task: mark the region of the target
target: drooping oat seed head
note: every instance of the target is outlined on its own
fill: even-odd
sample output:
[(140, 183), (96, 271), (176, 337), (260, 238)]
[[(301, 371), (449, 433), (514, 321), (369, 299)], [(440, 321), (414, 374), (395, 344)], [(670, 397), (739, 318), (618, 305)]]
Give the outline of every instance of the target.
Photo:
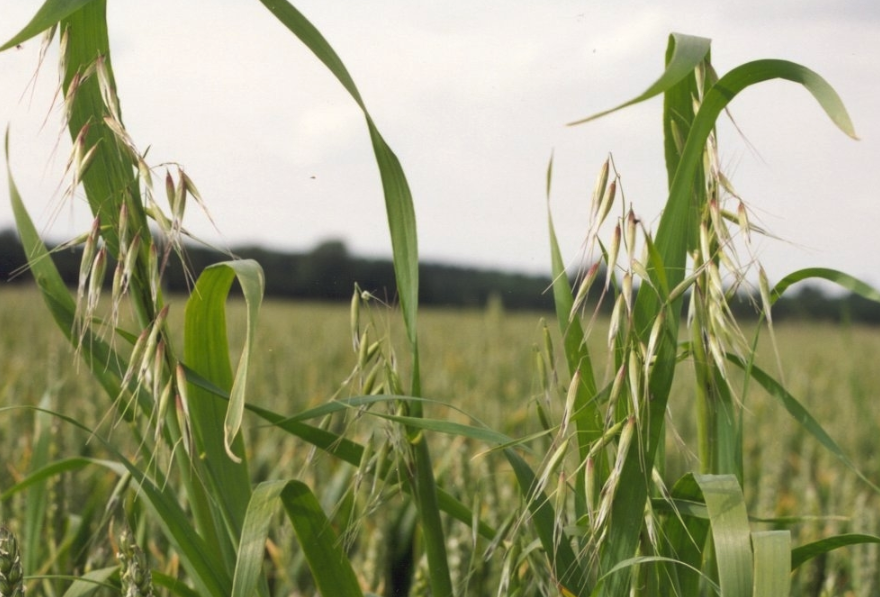
[(85, 295), (86, 282), (91, 271), (98, 247), (98, 243), (100, 236), (100, 218), (96, 217), (93, 221), (90, 231), (85, 241), (81, 260), (78, 280), (77, 299), (77, 312), (80, 313), (80, 306)]
[(637, 219), (631, 206), (626, 217), (626, 226), (624, 236), (624, 241), (626, 248), (629, 262), (633, 261), (635, 254), (637, 223)]
[(575, 415), (574, 410), (575, 402), (579, 388), (581, 379), (581, 373), (579, 367), (572, 377), (567, 394), (561, 422), (560, 435), (564, 437), (567, 433), (571, 418)]
[(624, 316), (623, 309), (625, 302), (622, 294), (617, 296), (612, 312), (608, 335), (607, 339), (609, 348), (613, 348), (616, 339)]
[(608, 249), (606, 259), (606, 272), (605, 289), (608, 290), (615, 269), (621, 241), (621, 227), (619, 222), (615, 228), (613, 233), (611, 242)]
[(632, 272), (628, 269), (624, 274), (622, 284), (621, 293), (625, 302), (627, 310), (627, 314), (631, 316), (632, 312), (632, 301), (633, 285)]
[(665, 329), (666, 309), (661, 309), (652, 326), (645, 354), (645, 368), (644, 375), (645, 379), (650, 379), (650, 375), (652, 366), (661, 337), (661, 335)]
[(598, 274), (600, 266), (600, 262), (596, 261), (590, 268), (579, 285), (578, 290), (569, 315), (569, 322), (573, 321), (577, 313), (581, 308), (586, 300), (590, 289)]
[(90, 319), (98, 305), (99, 300), (105, 277), (107, 264), (107, 251), (106, 246), (102, 246), (98, 251), (91, 269), (88, 288), (87, 301), (87, 307), (86, 320)]
[(596, 223), (602, 202), (608, 182), (610, 161), (610, 158), (605, 160), (601, 168), (597, 178), (592, 196), (590, 217), (592, 221)]
[(637, 421), (640, 421), (640, 405), (642, 396), (643, 386), (641, 360), (637, 349), (634, 344), (629, 351), (627, 370), (629, 379), (631, 406), (630, 411)]
[(597, 231), (608, 215), (613, 205), (617, 189), (617, 181), (613, 179), (607, 187), (598, 211), (596, 222), (594, 228), (595, 231)]
[(158, 297), (160, 284), (159, 265), (159, 259), (158, 248), (155, 242), (151, 241), (149, 249), (148, 261), (149, 281), (152, 303), (156, 304)]
[(98, 83), (103, 102), (109, 111), (112, 117), (117, 121), (121, 121), (120, 114), (118, 97), (107, 64), (107, 58), (101, 54), (95, 61), (95, 70), (97, 74)]

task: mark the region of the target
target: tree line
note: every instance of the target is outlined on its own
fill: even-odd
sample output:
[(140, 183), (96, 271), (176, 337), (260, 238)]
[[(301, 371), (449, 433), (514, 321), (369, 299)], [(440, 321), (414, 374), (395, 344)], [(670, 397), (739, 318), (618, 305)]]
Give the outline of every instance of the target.
[[(265, 271), (267, 297), (322, 301), (346, 301), (350, 299), (355, 284), (381, 298), (393, 301), (396, 287), (393, 266), (390, 260), (362, 258), (352, 255), (342, 241), (330, 240), (321, 243), (308, 252), (298, 253), (274, 251), (256, 246), (244, 246), (231, 251), (232, 256), (257, 260)], [(427, 306), (481, 308), (493, 301), (510, 310), (553, 311), (550, 276), (532, 275), (435, 263), (423, 263), (420, 267), (420, 302)], [(774, 306), (774, 320), (802, 319), (880, 324), (880, 305), (856, 295), (830, 296), (814, 286), (804, 285), (796, 295), (783, 297)], [(168, 259), (165, 274), (166, 291), (186, 292), (193, 279), (207, 266), (230, 258), (230, 254), (198, 246), (187, 246), (185, 254), (185, 268), (178, 258)], [(25, 266), (26, 260), (23, 248), (15, 231), (0, 231), (0, 282), (5, 283), (29, 283), (32, 279)], [(80, 247), (56, 250), (53, 258), (63, 279), (70, 286), (77, 285), (82, 251)], [(757, 311), (751, 297), (741, 296), (731, 306), (738, 317), (757, 318)], [(611, 305), (606, 302), (601, 308), (610, 309)]]

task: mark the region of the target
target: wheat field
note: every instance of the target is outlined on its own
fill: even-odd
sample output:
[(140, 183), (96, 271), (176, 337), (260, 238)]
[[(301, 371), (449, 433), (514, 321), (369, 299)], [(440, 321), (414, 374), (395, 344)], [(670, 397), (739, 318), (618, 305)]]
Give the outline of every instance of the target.
[[(543, 391), (535, 355), (543, 339), (542, 313), (508, 313), (497, 307), (484, 310), (423, 310), (423, 329), (424, 395), (436, 403), (425, 407), (431, 416), (467, 419), (439, 403), (453, 405), (480, 419), (490, 420), (513, 437), (540, 431), (534, 411)], [(879, 533), (878, 496), (807, 435), (772, 398), (756, 387), (745, 403), (746, 496), (752, 516), (775, 520), (762, 526), (791, 529), (795, 546), (838, 532)], [(781, 325), (776, 329), (784, 379), (789, 387), (873, 482), (880, 482), (876, 437), (879, 421), (873, 402), (880, 393), (880, 372), (872, 365), (880, 351), (880, 334), (876, 329), (804, 322)], [(281, 413), (295, 413), (346, 393), (343, 383), (356, 363), (349, 332), (349, 312), (346, 306), (266, 301), (257, 338), (263, 350), (254, 364), (249, 391), (253, 402)], [(107, 416), (100, 389), (87, 372), (77, 368), (70, 348), (41, 309), (39, 293), (30, 287), (6, 286), (0, 296), (0, 406), (42, 405), (80, 420), (137, 454), (138, 447), (118, 422)], [(41, 536), (68, 555), (52, 564), (60, 569), (71, 563), (96, 567), (112, 555), (107, 519), (100, 514), (114, 499), (115, 479), (105, 473), (83, 470), (66, 474), (49, 486)], [(297, 476), (318, 484), (347, 486), (351, 475), (302, 444), (253, 418), (245, 421), (255, 482), (273, 478)], [(472, 441), (431, 437), (439, 456), (439, 477), (467, 503), (475, 498), (519, 501), (504, 461)], [(0, 449), (8, 456), (0, 473), (0, 488), (7, 488), (30, 472), (43, 424), (50, 426), (52, 452), (102, 457), (102, 449), (79, 432), (39, 417), (33, 411), (14, 408), (2, 412)], [(875, 544), (839, 550), (801, 567), (793, 578), (792, 590), (822, 587), (825, 594), (876, 595), (880, 555)], [(683, 446), (694, 446), (692, 383), (684, 369), (669, 404), (668, 422), (676, 431), (666, 445), (669, 481), (695, 466), (696, 455)], [(394, 496), (380, 518), (367, 521), (352, 549), (352, 559), (364, 571), (375, 565), (383, 527), (405, 507)], [(378, 305), (370, 312), (373, 325), (399, 346), (402, 342), (397, 315), (391, 307)], [(30, 495), (23, 492), (1, 502), (3, 520), (25, 522)], [(147, 546), (159, 570), (174, 571), (175, 562), (160, 534), (147, 538)], [(231, 302), (231, 338), (243, 335), (243, 305)], [(295, 550), (285, 554), (294, 587), (303, 565)], [(772, 349), (760, 343), (757, 360), (770, 371), (777, 367)], [(467, 552), (469, 528), (451, 532)], [(375, 432), (379, 425), (363, 422), (356, 433), (363, 437)], [(175, 315), (175, 297), (170, 298), (172, 319)], [(516, 508), (510, 505), (496, 509), (504, 513)]]

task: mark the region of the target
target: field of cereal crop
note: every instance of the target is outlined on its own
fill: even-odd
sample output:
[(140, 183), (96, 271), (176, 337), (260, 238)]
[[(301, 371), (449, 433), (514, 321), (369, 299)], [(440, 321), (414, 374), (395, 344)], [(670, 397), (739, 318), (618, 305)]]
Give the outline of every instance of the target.
[[(535, 405), (543, 397), (534, 354), (542, 340), (542, 313), (512, 313), (491, 310), (423, 310), (424, 396), (494, 423), (515, 437), (537, 431)], [(745, 404), (746, 487), (750, 513), (757, 517), (779, 519), (765, 527), (792, 529), (795, 546), (834, 532), (880, 533), (879, 497), (793, 422), (774, 400), (756, 386)], [(0, 429), (0, 450), (7, 455), (0, 477), (0, 490), (28, 474), (41, 424), (33, 411), (9, 407), (42, 404), (74, 418), (118, 441), (129, 436), (106, 413), (100, 391), (86, 371), (77, 370), (68, 347), (46, 315), (33, 288), (9, 286), (0, 291)], [(873, 364), (880, 353), (880, 330), (864, 327), (842, 327), (804, 322), (777, 328), (783, 375), (791, 392), (798, 397), (874, 484), (880, 482), (880, 463), (875, 444), (880, 421), (875, 405), (880, 392), (880, 373)], [(323, 402), (339, 391), (356, 362), (349, 335), (349, 311), (345, 305), (266, 302), (257, 336), (264, 350), (255, 363), (249, 392), (254, 403), (291, 414)], [(68, 557), (54, 563), (98, 561), (106, 548), (107, 521), (99, 514), (113, 499), (115, 484), (106, 474), (85, 469), (64, 475), (48, 489), (47, 512), (40, 535)], [(493, 486), (498, 499), (517, 501), (518, 495), (503, 490), (511, 481), (506, 465), (483, 447), (441, 437), (431, 438), (447, 448), (439, 450), (444, 479), (467, 500)], [(298, 476), (316, 482), (339, 473), (318, 455), (313, 466), (304, 466), (309, 448), (250, 417), (244, 427), (252, 440), (252, 464), (257, 481), (278, 477)], [(793, 589), (821, 586), (832, 592), (839, 586), (857, 587), (860, 595), (874, 594), (880, 562), (876, 545), (842, 549), (803, 567), (795, 577)], [(670, 402), (668, 419), (682, 439), (667, 441), (668, 479), (695, 465), (696, 456), (683, 446), (694, 444), (693, 398), (688, 379), (680, 379)], [(105, 455), (95, 441), (49, 419), (43, 419), (53, 437), (52, 449), (97, 458)], [(28, 491), (0, 503), (5, 520), (27, 521)], [(396, 338), (399, 334), (396, 313), (381, 305), (372, 312), (376, 327)], [(775, 357), (766, 342), (760, 343), (758, 363), (775, 372)], [(165, 546), (158, 535), (148, 545), (170, 571), (174, 558), (160, 559)], [(426, 408), (432, 417), (458, 416), (436, 403)], [(370, 550), (354, 551), (355, 561), (369, 569)], [(230, 333), (233, 338), (244, 332), (234, 324), (239, 306), (233, 302)], [(373, 433), (380, 425), (362, 424), (361, 436)], [(370, 521), (370, 533), (393, 521)], [(128, 446), (129, 454), (137, 454), (137, 445)], [(472, 472), (485, 468), (484, 477)], [(73, 553), (76, 548), (92, 555)]]

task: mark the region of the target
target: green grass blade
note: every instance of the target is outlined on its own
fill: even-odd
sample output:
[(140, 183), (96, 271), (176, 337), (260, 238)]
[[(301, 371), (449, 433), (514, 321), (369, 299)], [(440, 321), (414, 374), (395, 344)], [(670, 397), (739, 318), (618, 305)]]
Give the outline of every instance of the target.
[[(580, 370), (583, 392), (579, 398), (583, 399), (584, 404), (577, 404), (577, 411), (586, 406), (586, 401), (594, 397), (596, 393), (596, 384), (593, 366), (588, 347), (585, 341), (585, 335), (579, 319), (569, 320), (574, 301), (565, 266), (558, 243), (552, 218), (548, 210), (548, 224), (551, 249), (551, 274), (553, 282), (553, 294), (558, 326), (564, 341), (564, 350), (570, 376), (576, 371)], [(551, 173), (548, 167), (548, 179)], [(592, 410), (598, 410), (594, 406)]]
[(219, 385), (230, 386), (231, 371), (228, 355), (228, 344), (225, 338), (225, 302), (233, 279), (237, 278), (243, 292), (247, 309), (245, 341), (229, 392), (229, 401), (224, 418), (223, 439), (224, 448), (231, 458), (236, 458), (232, 451), (232, 442), (239, 433), (244, 409), (248, 369), (264, 287), (263, 272), (258, 263), (252, 259), (214, 264), (203, 271), (187, 304), (187, 316), (185, 353), (187, 363), (216, 380)]
[(181, 597), (200, 597), (199, 593), (181, 582), (180, 580), (160, 572), (152, 569), (151, 574), (154, 587), (161, 587), (173, 594), (179, 595)]
[(16, 35), (0, 47), (0, 52), (16, 46), (40, 34), (93, 0), (47, 0), (40, 8), (28, 24)]
[(261, 0), (265, 7), (286, 27), (303, 42), (340, 82), (363, 111), (366, 118), (373, 147), (382, 180), (392, 244), (395, 270), (401, 306), (410, 343), (414, 346), (416, 342), (416, 318), (418, 299), (418, 257), (415, 215), (408, 183), (398, 160), (379, 132), (352, 78), (340, 58), (323, 36), (297, 9), (284, 0)]
[[(189, 409), (193, 431), (215, 496), (228, 530), (227, 540), (234, 541), (239, 537), (250, 495), (250, 479), (244, 453), (244, 442), (239, 432), (244, 404), (249, 359), (263, 288), (262, 270), (255, 261), (244, 260), (215, 264), (202, 272), (187, 303), (184, 328), (184, 358), (187, 365), (213, 384), (227, 392), (231, 399), (224, 401), (195, 384), (188, 384)], [(232, 283), (237, 277), (247, 302), (247, 335), (234, 377), (230, 362), (225, 311), (226, 301)], [(240, 461), (233, 460), (232, 453), (241, 455)]]
[[(484, 424), (477, 426), (458, 423), (446, 420), (404, 416), (365, 410), (365, 414), (401, 423), (412, 428), (439, 432), (445, 434), (466, 437), (491, 444), (508, 445), (523, 443), (523, 440), (514, 439), (507, 435), (496, 431)], [(335, 413), (386, 402), (433, 402), (426, 399), (395, 395), (370, 395), (332, 401), (301, 412), (284, 420), (285, 423), (298, 422), (324, 417)], [(440, 403), (454, 410), (463, 411), (450, 404)]]
[(823, 539), (794, 549), (791, 553), (791, 570), (795, 570), (800, 566), (811, 559), (839, 548), (851, 545), (880, 543), (880, 537), (863, 534), (844, 534)]
[(789, 287), (796, 283), (809, 279), (823, 279), (834, 283), (843, 288), (872, 301), (880, 302), (880, 292), (864, 282), (852, 276), (834, 269), (822, 268), (806, 268), (787, 275), (775, 285), (770, 294), (772, 303), (776, 302)]
[(397, 416), (384, 413), (378, 413), (370, 412), (369, 414), (384, 419), (398, 422), (413, 428), (473, 439), (491, 444), (508, 445), (518, 443), (514, 439), (504, 434), (485, 427), (477, 427), (445, 420), (424, 418)]
[[(72, 83), (92, 68), (99, 57), (103, 59), (109, 83), (115, 89), (106, 17), (106, 0), (93, 0), (67, 16), (60, 24), (69, 32), (66, 66), (63, 84), (65, 100), (70, 106), (68, 127), (72, 139), (76, 139), (83, 127), (88, 126), (88, 133), (85, 137), (85, 148), (97, 147), (94, 157), (81, 179), (93, 215), (100, 217), (102, 235), (113, 257), (119, 256), (118, 222), (121, 208), (124, 202), (129, 205), (132, 234), (144, 236), (143, 241), (147, 241), (149, 230), (140, 197), (140, 190), (135, 174), (135, 164), (129, 151), (104, 120), (110, 113), (104, 101), (97, 76), (85, 77), (78, 86)], [(132, 279), (133, 291), (138, 287), (139, 280), (137, 276)], [(141, 242), (145, 251), (149, 246), (149, 242)], [(150, 320), (155, 314), (148, 314)]]
[(62, 597), (86, 597), (93, 594), (100, 589), (112, 589), (115, 587), (106, 582), (119, 570), (119, 566), (112, 566), (87, 572), (73, 582), (63, 594)]
[[(5, 490), (0, 496), (0, 501), (5, 501), (14, 495), (31, 487), (36, 484), (42, 483), (64, 473), (74, 472), (82, 469), (89, 465), (98, 464), (113, 471), (121, 477), (125, 472), (125, 468), (117, 463), (105, 460), (83, 457), (72, 457), (63, 459), (47, 464), (36, 470), (29, 475)], [(10, 408), (23, 408), (21, 407), (6, 407)], [(2, 413), (5, 408), (0, 410)]]
[(639, 96), (617, 106), (569, 124), (571, 126), (586, 123), (656, 96), (667, 91), (693, 72), (694, 68), (708, 55), (711, 41), (705, 38), (676, 33), (671, 33), (670, 38), (670, 47), (673, 51), (666, 64), (665, 70), (658, 80)]
[(297, 481), (291, 481), (286, 483), (281, 493), (281, 499), (288, 517), (292, 523), (320, 593), (328, 596), (332, 595), (357, 597), (363, 595), (357, 579), (342, 548), (342, 542), (338, 538), (315, 496), (305, 484)]
[(579, 410), (587, 406), (586, 402), (596, 395), (596, 385), (592, 363), (588, 347), (585, 341), (585, 335), (579, 319), (568, 322), (574, 300), (558, 244), (552, 220), (548, 214), (551, 248), (551, 262), (553, 281), (553, 293), (556, 310), (557, 320), (564, 343), (564, 351), (570, 376), (580, 369), (581, 375), (581, 384), (583, 391), (579, 393), (579, 399), (584, 403), (577, 406)]
[(722, 597), (748, 597), (752, 596), (753, 572), (753, 562), (751, 546), (751, 534), (742, 490), (735, 476), (731, 475), (694, 475), (694, 479), (701, 489), (709, 514), (718, 573), (718, 581)]
[(790, 567), (791, 557), (791, 535), (789, 531), (765, 531), (752, 533), (752, 541), (754, 552), (754, 578), (753, 597), (786, 597), (790, 595), (791, 581)]
[(586, 595), (588, 578), (585, 570), (581, 567), (567, 538), (558, 536), (556, 528), (557, 516), (551, 503), (544, 493), (534, 495), (538, 480), (531, 468), (513, 449), (506, 447), (503, 451), (515, 474), (521, 494), (526, 501), (531, 515), (531, 520), (537, 532), (542, 546), (549, 561), (558, 585), (575, 595)]
[(728, 360), (744, 371), (748, 371), (752, 378), (756, 381), (772, 396), (777, 399), (797, 423), (866, 483), (876, 491), (880, 492), (880, 488), (868, 479), (859, 469), (821, 425), (797, 399), (788, 392), (785, 387), (760, 368), (753, 364), (750, 365), (736, 355), (727, 354)]
[[(45, 556), (42, 549), (45, 545), (43, 537), (43, 526), (48, 508), (48, 489), (45, 481), (36, 482), (28, 493), (25, 516), (25, 524), (23, 538), (24, 547), (22, 557), (22, 565), (25, 570), (37, 570), (41, 561)], [(50, 461), (50, 449), (52, 440), (51, 425), (51, 417), (44, 412), (36, 412), (34, 418), (34, 424), (32, 446), (32, 453), (30, 466), (35, 470), (45, 467)], [(50, 407), (49, 392), (40, 400), (40, 407), (46, 409)]]
[(698, 595), (702, 576), (700, 572), (703, 564), (704, 550), (709, 531), (709, 516), (703, 498), (702, 492), (693, 475), (689, 473), (679, 479), (672, 488), (671, 497), (675, 509), (668, 514), (663, 523), (663, 535), (666, 539), (661, 545), (661, 552), (682, 565), (664, 565), (666, 577), (674, 580), (682, 595)]
[(280, 494), (287, 485), (286, 481), (263, 482), (254, 489), (247, 510), (242, 530), (233, 580), (232, 597), (250, 597), (256, 588), (262, 569), (269, 526), (274, 516)]
[[(261, 0), (265, 7), (321, 60), (352, 96), (364, 113), (382, 182), (391, 239), (394, 267), (399, 298), (412, 358), (412, 395), (421, 395), (420, 368), (417, 331), (418, 292), (419, 282), (416, 220), (410, 189), (405, 175), (398, 159), (382, 136), (367, 109), (350, 75), (337, 54), (316, 28), (286, 0)], [(428, 445), (419, 441), (412, 447), (415, 459), (415, 475), (412, 482), (425, 537), (426, 550), (431, 571), (430, 584), (437, 597), (453, 594), (445, 547), (445, 540), (437, 502), (437, 492)], [(415, 403), (411, 414), (416, 417), (422, 416), (421, 404)]]

